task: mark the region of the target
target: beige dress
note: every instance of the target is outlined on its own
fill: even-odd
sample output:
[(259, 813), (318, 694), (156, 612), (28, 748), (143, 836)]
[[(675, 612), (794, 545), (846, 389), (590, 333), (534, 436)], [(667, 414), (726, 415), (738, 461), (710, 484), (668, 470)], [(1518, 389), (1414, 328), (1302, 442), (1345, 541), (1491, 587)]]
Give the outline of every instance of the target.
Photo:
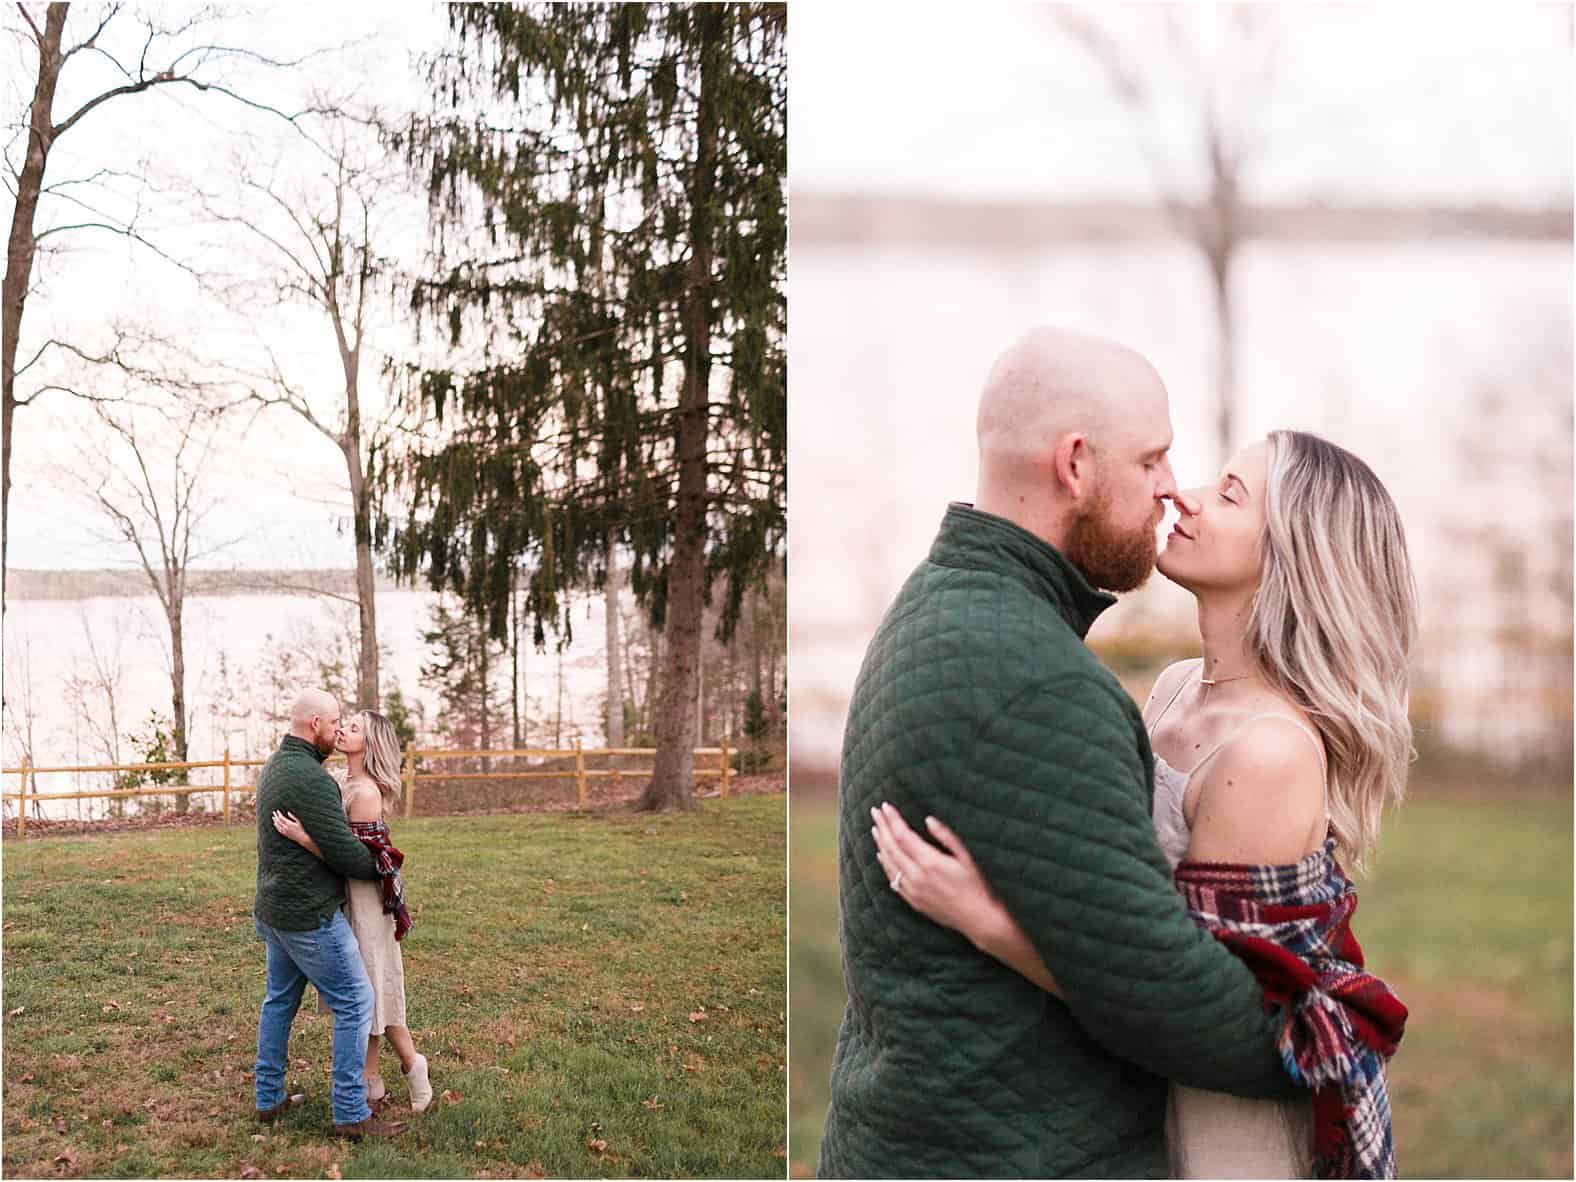
[[(371, 1035), (382, 1034), (388, 1026), (407, 1026), (403, 965), (400, 946), (395, 937), (394, 917), (382, 909), (381, 880), (367, 880), (347, 878), (347, 899), (344, 910), (358, 944), (375, 995)], [(342, 800), (346, 795), (346, 787), (341, 784)]]
[[(1311, 1178), (1312, 1107), (1311, 1100), (1274, 1101), (1250, 1099), (1173, 1084), (1170, 1089), (1165, 1130), (1172, 1178)], [(1191, 773), (1177, 772), (1156, 754), (1152, 813), (1159, 843), (1173, 871), (1185, 853), (1190, 836), (1182, 801)]]

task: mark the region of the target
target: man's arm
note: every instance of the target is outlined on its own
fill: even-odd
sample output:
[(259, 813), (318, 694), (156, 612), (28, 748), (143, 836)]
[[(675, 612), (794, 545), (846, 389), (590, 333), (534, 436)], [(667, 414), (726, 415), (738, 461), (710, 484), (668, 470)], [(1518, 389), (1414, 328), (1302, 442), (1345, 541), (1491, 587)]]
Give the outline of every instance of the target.
[(336, 784), (326, 772), (320, 772), (322, 783), (306, 782), (296, 794), (296, 816), (318, 848), (318, 854), (327, 865), (342, 877), (374, 880), (379, 878), (375, 861), (370, 852), (350, 829)]
[(982, 725), (974, 740), (971, 789), (948, 802), (946, 820), (970, 850), (984, 877), (1032, 942), (1080, 1026), (1109, 1050), (1158, 1074), (1191, 1086), (1268, 1098), (1298, 1094), (1275, 1050), (1275, 1026), (1263, 1012), (1261, 989), (1245, 965), (1189, 919), (1155, 840), (1143, 765), (1130, 717), (1109, 688), (1087, 676), (1067, 674), (1025, 689)]

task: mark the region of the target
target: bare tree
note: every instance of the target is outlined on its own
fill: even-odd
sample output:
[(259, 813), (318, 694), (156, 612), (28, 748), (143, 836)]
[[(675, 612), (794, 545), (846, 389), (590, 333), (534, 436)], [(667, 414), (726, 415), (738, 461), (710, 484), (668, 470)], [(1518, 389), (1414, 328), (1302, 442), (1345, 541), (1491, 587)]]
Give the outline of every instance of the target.
[[(48, 386), (20, 396), (15, 382), (53, 347), (66, 347), (62, 341), (46, 341), (20, 368), (17, 363), (23, 314), (34, 285), (35, 260), (45, 237), (74, 232), (109, 232), (157, 250), (136, 224), (78, 196), (81, 186), (113, 176), (112, 170), (46, 184), (51, 154), (62, 138), (88, 118), (130, 96), (161, 88), (178, 87), (225, 96), (247, 107), (292, 121), (299, 117), (243, 96), (220, 80), (225, 66), (239, 62), (276, 66), (299, 64), (271, 60), (253, 51), (204, 41), (207, 27), (218, 19), (215, 10), (204, 9), (176, 25), (136, 17), (137, 35), (113, 46), (109, 31), (126, 6), (120, 3), (87, 7), (89, 27), (81, 38), (66, 37), (69, 4), (30, 5), (18, 3), (15, 7), (25, 27), (21, 37), (36, 49), (36, 64), (25, 124), (17, 127), (22, 143), (6, 145), (7, 184), (14, 202), (0, 303), (4, 329), (0, 331), (0, 608), (3, 612), (14, 412), (30, 405)], [(53, 110), (63, 74), (78, 75), (77, 63), (88, 61), (108, 69), (114, 81), (81, 101), (72, 112), (57, 120)], [(41, 230), (38, 225), (39, 206), (45, 197), (57, 198), (75, 210)]]
[(109, 639), (100, 641), (86, 610), (79, 611), (79, 620), (86, 644), (87, 660), (85, 665), (79, 662), (73, 669), (65, 684), (66, 701), (87, 731), (95, 753), (108, 764), (119, 764), (121, 752), (121, 721), (119, 712), (122, 699), (124, 667), (121, 652), (121, 632), (113, 628)]
[(244, 307), (254, 307), (259, 287), (271, 288), (282, 301), (304, 301), (322, 313), (333, 335), (343, 384), (333, 399), (312, 395), (287, 378), (273, 347), (264, 342), (270, 365), (250, 397), (261, 405), (287, 408), (335, 447), (343, 459), (351, 499), (359, 629), (357, 701), (365, 709), (379, 704), (379, 649), (377, 640), (375, 576), (372, 549), (372, 493), (367, 476), (384, 432), (365, 417), (361, 383), (367, 341), (369, 302), (383, 263), (372, 246), (374, 206), (388, 185), (373, 167), (356, 162), (347, 134), (348, 122), (338, 123), (324, 152), (327, 168), (317, 192), (302, 191), (271, 178), (260, 177), (242, 163), (237, 170), (244, 194), (253, 200), (251, 206), (221, 211), (210, 197), (202, 202), (215, 221), (237, 228), (260, 247), (274, 270), (266, 283), (244, 282), (224, 285), (225, 294)]
[[(1230, 4), (1217, 7), (1201, 5), (1128, 6), (1115, 13), (1086, 6), (1053, 6), (1056, 24), (1099, 66), (1115, 96), (1133, 116), (1138, 143), (1161, 200), (1180, 234), (1201, 253), (1211, 279), (1217, 329), (1216, 370), (1217, 407), (1215, 433), (1219, 463), (1225, 463), (1233, 450), (1235, 391), (1235, 321), (1231, 285), (1233, 266), (1248, 232), (1243, 195), (1245, 183), (1263, 148), (1265, 119), (1275, 73), (1277, 38), (1276, 15), (1265, 6)], [(1187, 122), (1188, 134), (1179, 141), (1173, 130), (1179, 117)], [(1202, 174), (1201, 192), (1187, 174)]]
[[(205, 521), (215, 506), (203, 496), (202, 486), (221, 425), (221, 415), (209, 409), (187, 407), (166, 416), (100, 407), (94, 408), (105, 431), (103, 439), (91, 445), (74, 478), (88, 499), (100, 509), (114, 539), (132, 548), (160, 606), (168, 629), (171, 688), (172, 743), (176, 762), (187, 760), (188, 717), (183, 617), (190, 565), (217, 552), (217, 547), (199, 551)], [(177, 812), (186, 812), (190, 798), (177, 796)]]

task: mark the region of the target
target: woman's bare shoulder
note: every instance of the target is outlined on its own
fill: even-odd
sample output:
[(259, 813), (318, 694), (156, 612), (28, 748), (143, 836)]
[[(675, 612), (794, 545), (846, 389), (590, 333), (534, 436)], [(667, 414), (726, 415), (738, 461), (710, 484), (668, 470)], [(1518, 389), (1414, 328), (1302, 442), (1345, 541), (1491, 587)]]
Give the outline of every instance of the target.
[(358, 779), (347, 782), (344, 791), (346, 810), (350, 820), (360, 822), (374, 822), (381, 819), (383, 808), (381, 795), (375, 783), (370, 779)]
[(1324, 772), (1312, 737), (1299, 719), (1276, 712), (1250, 721), (1199, 773), (1200, 784), (1188, 857), (1196, 860), (1282, 864), (1296, 861), (1308, 853), (1309, 835), (1318, 832), (1326, 808)]

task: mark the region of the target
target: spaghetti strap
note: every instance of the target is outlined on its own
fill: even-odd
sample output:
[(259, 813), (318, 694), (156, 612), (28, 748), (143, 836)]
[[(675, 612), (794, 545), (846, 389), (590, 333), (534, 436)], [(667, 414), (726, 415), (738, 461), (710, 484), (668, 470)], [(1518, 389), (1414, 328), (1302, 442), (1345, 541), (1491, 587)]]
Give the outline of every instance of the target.
[[(1190, 682), (1190, 678), (1184, 674), (1179, 680), (1179, 684), (1166, 705), (1152, 723), (1147, 728), (1150, 734), (1153, 734), (1156, 728), (1179, 696), (1181, 692)], [(1202, 665), (1202, 658), (1198, 658), (1198, 662)]]
[(1194, 762), (1190, 771), (1186, 773), (1190, 777), (1225, 747), (1233, 741), (1249, 726), (1258, 721), (1269, 719), (1278, 720), (1296, 728), (1314, 744), (1318, 755), (1322, 774), (1327, 783), (1328, 775), (1326, 758), (1322, 740), (1312, 731), (1302, 723), (1283, 714), (1275, 713), (1262, 713), (1251, 717), (1242, 723), (1200, 759)]

